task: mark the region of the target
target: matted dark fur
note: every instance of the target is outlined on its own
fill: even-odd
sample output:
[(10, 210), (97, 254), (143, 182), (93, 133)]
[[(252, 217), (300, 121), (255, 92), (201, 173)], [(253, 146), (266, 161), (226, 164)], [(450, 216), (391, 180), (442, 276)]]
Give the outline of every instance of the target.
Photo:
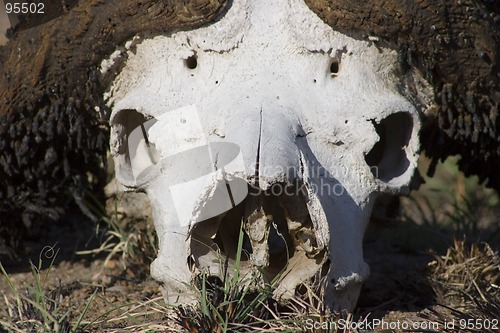
[[(107, 110), (102, 97), (107, 82), (102, 82), (98, 74), (98, 65), (118, 47), (136, 35), (168, 34), (177, 30), (195, 28), (216, 20), (231, 1), (219, 0), (160, 1), (156, 0), (66, 1), (68, 8), (63, 8), (60, 1), (44, 0), (45, 4), (53, 4), (58, 10), (57, 15), (44, 19), (35, 16), (25, 17), (7, 45), (0, 48), (0, 240), (11, 242), (15, 225), (30, 225), (39, 218), (58, 218), (75, 198), (81, 198), (85, 189), (103, 187), (104, 160), (108, 146)], [(311, 9), (334, 28), (357, 38), (378, 37), (399, 50), (402, 70), (402, 81), (412, 91), (411, 68), (417, 68), (434, 87), (436, 108), (422, 111), (424, 125), (421, 138), (424, 150), (435, 161), (453, 154), (462, 154), (461, 168), (468, 174), (477, 174), (490, 185), (500, 190), (500, 120), (498, 106), (500, 98), (499, 75), (500, 4), (494, 0), (389, 0), (305, 0)]]

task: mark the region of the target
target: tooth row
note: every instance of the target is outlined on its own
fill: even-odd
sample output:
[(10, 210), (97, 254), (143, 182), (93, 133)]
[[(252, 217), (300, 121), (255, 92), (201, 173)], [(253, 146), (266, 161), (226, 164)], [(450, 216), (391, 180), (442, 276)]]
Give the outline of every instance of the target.
[(244, 218), (245, 224), (245, 230), (248, 235), (249, 236), (252, 248), (252, 254), (251, 258), (254, 264), (259, 267), (269, 267), (269, 247), (268, 243), (270, 224), (273, 218), (273, 216), (265, 212), (263, 205), (263, 201), (261, 196), (256, 197), (251, 195), (247, 200), (245, 207), (245, 214)]
[(295, 196), (282, 196), (280, 199), (280, 205), (282, 206), (290, 235), (294, 243), (296, 249), (301, 249), (306, 253), (307, 257), (311, 258), (317, 255), (322, 249), (318, 247), (315, 233), (309, 213), (303, 197)]
[[(237, 241), (240, 230), (241, 222), (246, 233), (242, 258), (245, 262), (240, 268), (241, 277), (257, 269), (263, 274), (273, 276), (279, 273), (281, 277), (274, 295), (279, 298), (288, 298), (293, 296), (295, 288), (318, 274), (327, 258), (327, 250), (319, 245), (314, 227), (304, 195), (286, 196), (277, 197), (264, 194), (249, 193), (244, 203), (229, 211), (225, 214), (197, 224), (193, 232), (193, 239), (191, 243), (191, 253), (197, 268), (201, 270), (206, 270), (211, 274), (221, 275), (220, 264), (227, 258), (221, 258), (217, 244), (222, 244), (224, 256), (234, 259), (237, 252)], [(246, 251), (251, 249), (251, 255)]]

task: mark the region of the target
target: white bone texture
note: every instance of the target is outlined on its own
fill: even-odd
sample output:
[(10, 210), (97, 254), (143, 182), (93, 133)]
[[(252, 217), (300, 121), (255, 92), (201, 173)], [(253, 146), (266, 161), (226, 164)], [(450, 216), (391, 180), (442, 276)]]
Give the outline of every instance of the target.
[[(127, 62), (105, 96), (113, 110), (111, 147), (115, 160), (117, 179), (128, 188), (145, 190), (150, 199), (159, 240), (159, 253), (151, 268), (152, 276), (162, 283), (165, 297), (170, 302), (186, 302), (192, 300), (188, 285), (200, 270), (221, 277), (221, 266), (226, 259), (233, 263), (241, 223), (246, 233), (244, 248), (249, 254), (242, 264), (242, 272), (261, 272), (269, 278), (281, 274), (275, 293), (276, 298), (291, 298), (299, 285), (315, 277), (324, 277), (327, 283), (325, 302), (334, 309), (354, 309), (362, 283), (368, 277), (369, 269), (363, 258), (362, 239), (375, 199), (379, 193), (400, 193), (406, 191), (417, 161), (419, 121), (416, 109), (400, 92), (396, 51), (382, 47), (372, 40), (356, 40), (333, 30), (323, 22), (300, 0), (234, 0), (223, 17), (208, 27), (145, 39), (127, 51)], [(195, 191), (185, 190), (181, 201), (171, 186), (187, 183), (211, 172), (211, 176)], [(228, 206), (207, 219), (199, 219), (200, 214), (215, 199)], [(179, 218), (179, 203), (186, 202), (188, 217)], [(228, 201), (220, 194), (226, 191), (236, 200)], [(145, 123), (143, 137), (133, 137)], [(216, 144), (235, 145), (237, 151), (232, 154), (230, 148)], [(183, 123), (181, 114), (187, 110), (191, 112)], [(214, 167), (204, 170), (206, 161)]]

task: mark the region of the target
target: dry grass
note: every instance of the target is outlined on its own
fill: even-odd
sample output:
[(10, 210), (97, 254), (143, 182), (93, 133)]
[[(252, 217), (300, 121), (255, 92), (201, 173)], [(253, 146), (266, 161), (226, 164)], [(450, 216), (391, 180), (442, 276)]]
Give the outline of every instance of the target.
[[(227, 283), (217, 284), (207, 282), (198, 284), (200, 304), (189, 307), (173, 307), (165, 304), (162, 297), (158, 295), (148, 300), (118, 303), (105, 299), (105, 295), (97, 295), (90, 307), (98, 301), (108, 303), (108, 310), (100, 315), (88, 318), (74, 326), (78, 313), (63, 327), (46, 326), (37, 330), (28, 329), (37, 318), (32, 316), (23, 321), (13, 321), (2, 326), (8, 332), (70, 332), (69, 327), (75, 327), (75, 332), (109, 333), (156, 332), (329, 332), (339, 333), (348, 332), (357, 333), (357, 329), (345, 330), (336, 325), (339, 321), (355, 323), (362, 322), (364, 318), (348, 313), (334, 313), (328, 310), (322, 301), (323, 297), (322, 284), (318, 281), (304, 286), (302, 293), (283, 305), (279, 305), (271, 299), (270, 285), (254, 291), (245, 290), (235, 281), (228, 279)], [(417, 314), (402, 314), (402, 320), (412, 322), (425, 321), (439, 323), (441, 329), (427, 332), (458, 332), (457, 328), (461, 320), (482, 320), (482, 323), (499, 317), (500, 293), (499, 289), (500, 277), (499, 255), (488, 244), (474, 244), (468, 245), (463, 241), (456, 241), (444, 255), (435, 255), (435, 260), (430, 265), (429, 273), (421, 279), (430, 279), (436, 294), (438, 305), (429, 307)], [(493, 329), (463, 329), (459, 332), (495, 332)], [(46, 300), (58, 298), (52, 290), (45, 290)], [(443, 325), (455, 320), (457, 324), (454, 329), (445, 329)], [(65, 313), (69, 311), (60, 303), (58, 313)], [(8, 306), (14, 309), (17, 301), (7, 300)], [(47, 308), (47, 312), (50, 316), (54, 308)], [(246, 312), (245, 320), (239, 315)], [(315, 322), (315, 328), (308, 324)], [(365, 318), (371, 315), (366, 313)]]
[[(279, 304), (271, 298), (271, 294), (268, 288), (250, 291), (242, 288), (240, 284), (231, 282), (230, 286), (215, 285), (211, 282), (206, 282), (205, 292), (203, 286), (198, 284), (200, 296), (198, 304), (175, 307), (165, 304), (162, 297), (157, 297), (150, 300), (113, 309), (114, 315), (92, 322), (88, 332), (110, 333), (183, 332), (197, 333), (232, 332), (271, 332), (342, 333), (359, 333), (356, 329), (342, 329), (336, 324), (340, 320), (349, 323), (361, 322), (362, 318), (356, 319), (350, 312), (334, 313), (327, 309), (317, 288), (310, 285), (304, 285), (304, 293), (293, 298), (285, 304)], [(310, 327), (313, 321), (316, 328)], [(126, 322), (130, 324), (123, 325)]]
[[(449, 248), (446, 254), (441, 256), (435, 255), (436, 260), (431, 263), (432, 270), (431, 281), (437, 297), (437, 301), (443, 309), (442, 314), (435, 310), (424, 315), (428, 317), (437, 321), (466, 319), (481, 320), (498, 320), (500, 316), (500, 260), (499, 253), (494, 251), (487, 243), (467, 245), (465, 241), (455, 240), (454, 246)], [(494, 331), (482, 328), (470, 332), (492, 332)]]
[(47, 280), (52, 268), (57, 252), (54, 252), (51, 263), (45, 274), (41, 272), (42, 263), (41, 259), (37, 266), (31, 263), (31, 269), (34, 280), (33, 284), (23, 283), (23, 289), (17, 288), (0, 262), (0, 272), (6, 279), (12, 294), (10, 298), (4, 295), (5, 307), (3, 311), (8, 313), (9, 319), (5, 320), (0, 317), (0, 332), (22, 332), (45, 333), (74, 333), (80, 330), (83, 319), (96, 293), (89, 296), (88, 301), (81, 310), (80, 314), (73, 314), (71, 310), (62, 304), (63, 297), (61, 285), (49, 291), (46, 285)]
[[(435, 254), (426, 272), (404, 280), (405, 292), (411, 289), (412, 295), (425, 293), (421, 289), (430, 283), (435, 295), (434, 304), (411, 312), (401, 303), (407, 300), (401, 297), (402, 289), (381, 291), (395, 298), (359, 314), (330, 312), (323, 302), (323, 284), (321, 280), (309, 281), (293, 299), (281, 305), (272, 299), (272, 284), (265, 285), (256, 283), (258, 289), (248, 290), (243, 289), (237, 279), (227, 278), (222, 281), (214, 281), (202, 276), (196, 288), (199, 295), (198, 304), (178, 307), (167, 305), (158, 293), (146, 299), (109, 298), (105, 292), (93, 294), (96, 285), (91, 285), (84, 304), (77, 308), (81, 313), (60, 302), (58, 290), (51, 290), (39, 284), (27, 294), (18, 293), (12, 298), (4, 297), (9, 319), (0, 318), (0, 332), (87, 332), (91, 333), (204, 332), (298, 332), (358, 333), (356, 329), (342, 329), (336, 324), (340, 321), (354, 324), (371, 318), (371, 312), (384, 310), (387, 317), (412, 323), (419, 322), (439, 323), (439, 329), (425, 332), (497, 332), (490, 327), (478, 327), (477, 322), (484, 324), (500, 318), (500, 259), (493, 243), (481, 243), (480, 238), (486, 235), (493, 241), (498, 234), (487, 222), (495, 220), (494, 213), (498, 211), (498, 198), (488, 194), (485, 200), (471, 200), (478, 190), (474, 185), (473, 190), (463, 192), (465, 200), (451, 200), (439, 191), (442, 202), (432, 199), (424, 200), (430, 192), (421, 194), (425, 196), (411, 215), (414, 220), (421, 220), (419, 224), (437, 231), (441, 228), (450, 231), (446, 235), (470, 235), (474, 242), (469, 244), (462, 240), (455, 240), (444, 254)], [(118, 261), (134, 273), (134, 277), (144, 280), (150, 262), (157, 252), (157, 245), (152, 224), (144, 220), (133, 219), (120, 211), (114, 202), (114, 208), (107, 216), (103, 207), (98, 207), (106, 229), (101, 247), (91, 253), (105, 253), (107, 257), (103, 267), (112, 261)], [(92, 316), (83, 318), (83, 308), (88, 301), (90, 308), (96, 307), (101, 313), (93, 311)], [(455, 322), (455, 326), (446, 328), (445, 323)], [(491, 233), (481, 233), (485, 225)], [(448, 181), (438, 185), (445, 189)], [(112, 284), (98, 287), (106, 290)], [(34, 276), (41, 275), (35, 269)], [(411, 237), (418, 237), (412, 232)]]
[(91, 322), (86, 322), (89, 324), (88, 332), (99, 333), (135, 333), (158, 332), (186, 332), (180, 326), (176, 324), (177, 317), (174, 308), (164, 303), (162, 296), (158, 296), (148, 300), (114, 307), (107, 313), (104, 313), (101, 318), (95, 319)]

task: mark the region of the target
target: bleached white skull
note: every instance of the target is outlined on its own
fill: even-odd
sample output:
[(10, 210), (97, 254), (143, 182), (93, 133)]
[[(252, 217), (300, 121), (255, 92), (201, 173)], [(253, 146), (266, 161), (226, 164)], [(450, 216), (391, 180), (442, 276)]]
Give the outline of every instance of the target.
[[(369, 269), (363, 258), (362, 240), (376, 196), (381, 193), (399, 193), (406, 191), (417, 160), (419, 120), (415, 107), (400, 93), (396, 51), (375, 45), (373, 41), (356, 40), (333, 30), (319, 19), (301, 0), (234, 0), (223, 17), (207, 27), (141, 40), (137, 38), (116, 54), (127, 57), (126, 63), (106, 96), (113, 111), (111, 118), (112, 132), (111, 144), (118, 180), (127, 187), (146, 191), (150, 199), (159, 243), (158, 258), (152, 263), (151, 274), (161, 283), (168, 302), (186, 301), (190, 298), (188, 285), (200, 270), (219, 277), (225, 260), (234, 261), (241, 224), (246, 232), (242, 268), (242, 273), (259, 270), (265, 278), (280, 277), (275, 297), (290, 297), (300, 284), (324, 272), (327, 278), (326, 303), (336, 309), (353, 309)], [(103, 72), (112, 64), (112, 60), (103, 63)]]

